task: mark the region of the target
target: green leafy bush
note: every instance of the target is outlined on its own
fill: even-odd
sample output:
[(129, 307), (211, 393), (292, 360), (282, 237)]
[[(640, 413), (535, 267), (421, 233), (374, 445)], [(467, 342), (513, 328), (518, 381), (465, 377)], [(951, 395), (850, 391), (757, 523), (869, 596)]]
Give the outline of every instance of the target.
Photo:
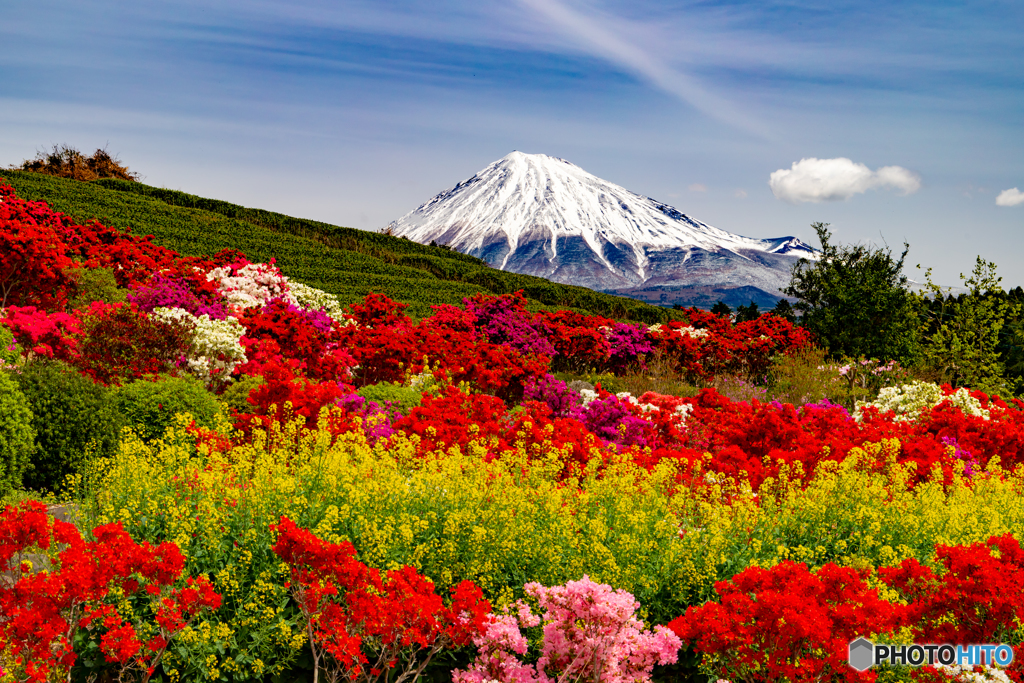
[(422, 398), (420, 391), (393, 383), (383, 382), (378, 384), (365, 386), (359, 389), (356, 393), (365, 399), (383, 405), (388, 402), (405, 415), (413, 408), (419, 406)]
[(21, 485), (23, 473), (35, 448), (35, 432), (32, 426), (32, 412), (25, 396), (20, 390), (16, 382), (9, 373), (0, 371), (0, 499)]
[(20, 355), (20, 351), (11, 332), (7, 327), (0, 325), (0, 366), (7, 365), (15, 365)]
[(69, 303), (69, 307), (73, 309), (86, 309), (93, 301), (101, 301), (107, 303), (114, 303), (126, 301), (127, 291), (117, 286), (113, 269), (109, 268), (81, 268), (76, 273), (76, 295)]
[(27, 364), (20, 374), (14, 375), (32, 413), (32, 426), (36, 434), (36, 452), (24, 477), (24, 484), (30, 488), (54, 490), (60, 485), (66, 475), (76, 473), (91, 456), (105, 457), (113, 454), (117, 449), (123, 421), (117, 410), (112, 391), (93, 382), (62, 362), (38, 360)]
[(189, 377), (179, 377), (163, 376), (156, 380), (139, 379), (121, 387), (117, 396), (117, 406), (129, 426), (133, 427), (143, 439), (150, 440), (163, 436), (167, 428), (173, 424), (176, 414), (189, 413), (198, 425), (214, 429), (224, 416), (223, 407), (214, 395), (207, 390), (199, 380)]
[(246, 400), (253, 390), (266, 383), (262, 376), (258, 375), (245, 376), (230, 384), (224, 390), (219, 397), (221, 404), (230, 410), (240, 413), (250, 413), (253, 406)]

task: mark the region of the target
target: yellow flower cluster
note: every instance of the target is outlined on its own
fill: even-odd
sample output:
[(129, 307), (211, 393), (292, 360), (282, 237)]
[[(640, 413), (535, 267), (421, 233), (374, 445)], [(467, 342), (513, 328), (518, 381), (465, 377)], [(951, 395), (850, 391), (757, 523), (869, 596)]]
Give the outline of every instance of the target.
[(287, 571), (270, 550), (275, 538), (271, 528), (284, 514), (330, 542), (352, 541), (364, 562), (385, 570), (411, 565), (431, 578), (442, 593), (463, 579), (473, 580), (498, 606), (520, 597), (527, 581), (553, 585), (585, 575), (635, 594), (651, 621), (663, 623), (712, 595), (714, 584), (752, 565), (768, 566), (789, 558), (817, 566), (831, 561), (864, 568), (896, 563), (909, 556), (929, 561), (936, 543), (968, 543), (1008, 531), (1024, 533), (1023, 475), (1001, 471), (996, 462), (970, 480), (957, 478), (947, 486), (938, 476), (912, 487), (910, 466), (897, 464), (898, 441), (869, 445), (840, 462), (822, 465), (812, 479), (784, 468), (777, 479), (767, 481), (755, 495), (746, 483), (706, 476), (699, 486), (683, 486), (676, 465), (665, 461), (649, 472), (609, 448), (581, 477), (560, 481), (561, 464), (553, 447), (541, 458), (517, 448), (488, 463), (475, 445), (417, 456), (418, 437), (395, 436), (372, 447), (358, 430), (334, 438), (325, 430), (306, 430), (296, 421), (221, 454), (197, 449), (184, 430), (171, 431), (163, 441), (148, 445), (127, 434), (117, 457), (101, 462), (82, 481), (83, 508), (94, 522), (121, 520), (136, 539), (178, 542), (189, 561), (188, 572), (212, 574), (225, 607), (180, 638), (191, 654), (168, 661), (185, 679), (229, 672), (237, 678), (266, 676), (283, 670), (307, 643), (300, 619), (287, 599)]

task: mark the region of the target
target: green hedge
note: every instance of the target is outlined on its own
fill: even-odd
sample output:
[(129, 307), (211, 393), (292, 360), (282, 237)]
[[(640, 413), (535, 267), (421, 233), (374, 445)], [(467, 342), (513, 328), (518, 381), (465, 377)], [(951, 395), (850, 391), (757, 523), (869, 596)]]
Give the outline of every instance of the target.
[(183, 413), (190, 414), (198, 426), (214, 429), (225, 415), (222, 405), (213, 394), (206, 390), (201, 382), (191, 377), (173, 377), (165, 376), (156, 380), (140, 379), (122, 386), (117, 393), (117, 406), (129, 425), (145, 440), (162, 437), (168, 428), (173, 425), (176, 415)]
[(23, 474), (35, 449), (35, 431), (32, 426), (33, 416), (29, 403), (10, 372), (0, 370), (0, 498), (6, 496), (14, 489), (20, 487)]
[(107, 457), (117, 451), (123, 419), (117, 409), (113, 391), (92, 381), (64, 363), (44, 360), (37, 360), (26, 364), (20, 373), (14, 375), (20, 389), (25, 396), (32, 413), (32, 426), (36, 435), (34, 455), (24, 477), (24, 484), (30, 488), (53, 491), (58, 489), (67, 475), (77, 473), (90, 457)]

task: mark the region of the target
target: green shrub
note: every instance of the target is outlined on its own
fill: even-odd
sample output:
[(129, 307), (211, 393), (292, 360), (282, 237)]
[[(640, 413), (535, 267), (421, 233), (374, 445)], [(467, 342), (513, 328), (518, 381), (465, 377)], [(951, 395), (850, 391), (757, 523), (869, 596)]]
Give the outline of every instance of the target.
[(126, 300), (127, 291), (117, 286), (113, 268), (81, 268), (76, 273), (76, 295), (69, 303), (69, 307), (73, 309), (86, 309), (93, 301), (100, 301), (108, 303), (122, 302)]
[(189, 377), (162, 376), (156, 381), (141, 379), (125, 384), (117, 393), (117, 406), (129, 426), (133, 427), (143, 439), (148, 440), (162, 437), (168, 427), (172, 425), (177, 414), (189, 413), (198, 425), (209, 428), (215, 428), (224, 416), (223, 407), (214, 395), (205, 389), (199, 380)]
[(390, 402), (392, 406), (404, 414), (408, 413), (411, 409), (420, 405), (422, 394), (417, 390), (393, 383), (383, 382), (378, 384), (362, 387), (356, 393), (368, 401), (374, 401), (383, 406), (386, 402)]
[(25, 472), (24, 482), (29, 488), (55, 490), (67, 475), (78, 472), (87, 459), (93, 456), (106, 457), (116, 452), (123, 422), (117, 410), (112, 391), (101, 385), (97, 385), (64, 363), (44, 360), (39, 360), (26, 364), (21, 373), (14, 376), (26, 398), (32, 413), (32, 425), (36, 434), (36, 451), (30, 466)]
[(20, 354), (20, 350), (17, 345), (11, 332), (6, 326), (0, 324), (0, 366), (7, 365), (13, 365), (18, 361)]
[(22, 484), (22, 475), (35, 448), (35, 432), (32, 426), (32, 412), (26, 398), (11, 375), (0, 370), (0, 499)]
[(263, 377), (258, 375), (245, 376), (227, 386), (219, 397), (221, 403), (230, 410), (240, 413), (249, 413), (253, 407), (247, 400), (251, 391), (266, 383)]

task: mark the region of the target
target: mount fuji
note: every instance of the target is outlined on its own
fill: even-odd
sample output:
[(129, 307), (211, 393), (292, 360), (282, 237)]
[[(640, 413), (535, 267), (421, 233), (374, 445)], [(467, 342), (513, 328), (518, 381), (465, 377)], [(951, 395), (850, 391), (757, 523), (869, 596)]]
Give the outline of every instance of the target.
[(496, 268), (664, 304), (680, 303), (708, 307), (720, 298), (734, 306), (754, 300), (760, 306), (773, 306), (790, 280), (791, 266), (801, 258), (816, 259), (816, 251), (795, 237), (760, 239), (745, 237), (714, 228), (669, 206), (594, 176), (562, 158), (515, 151), (440, 194), (388, 226), (392, 234), (423, 243), (435, 242), (480, 258)]

